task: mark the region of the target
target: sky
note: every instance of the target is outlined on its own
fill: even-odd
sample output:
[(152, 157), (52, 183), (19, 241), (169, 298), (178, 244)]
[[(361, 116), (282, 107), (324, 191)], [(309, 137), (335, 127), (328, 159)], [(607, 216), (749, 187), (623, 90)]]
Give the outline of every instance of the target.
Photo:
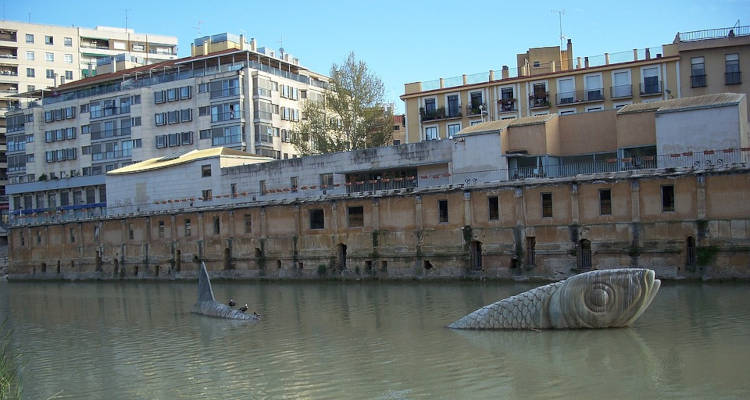
[(739, 19), (741, 25), (750, 25), (750, 0), (675, 1), (669, 0), (619, 2), (595, 1), (555, 2), (540, 0), (528, 3), (521, 1), (393, 1), (389, 0), (309, 1), (155, 1), (130, 0), (125, 2), (80, 0), (72, 1), (0, 0), (2, 4), (2, 19), (45, 24), (93, 27), (98, 25), (124, 27), (126, 23), (137, 32), (178, 36), (180, 57), (190, 56), (190, 44), (195, 38), (218, 33), (229, 32), (256, 38), (258, 45), (278, 49), (282, 43), (286, 51), (299, 58), (302, 65), (314, 71), (327, 74), (333, 63), (341, 64), (352, 51), (384, 82), (386, 101), (395, 103), (397, 111), (403, 112), (403, 102), (399, 99), (406, 83), (499, 70), (505, 64), (515, 69), (516, 55), (532, 47), (555, 46), (560, 44), (560, 16), (557, 11), (562, 10), (562, 29), (564, 37), (572, 39), (574, 56), (593, 56), (671, 43), (677, 32), (734, 26)]

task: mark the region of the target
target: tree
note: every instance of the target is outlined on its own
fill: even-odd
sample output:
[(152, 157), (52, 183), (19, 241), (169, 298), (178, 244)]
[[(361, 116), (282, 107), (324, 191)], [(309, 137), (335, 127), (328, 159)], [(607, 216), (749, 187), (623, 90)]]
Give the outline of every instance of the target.
[(335, 152), (381, 146), (390, 142), (393, 122), (392, 109), (385, 106), (383, 82), (370, 70), (364, 61), (356, 60), (354, 53), (350, 53), (343, 65), (334, 64), (331, 68), (329, 88), (322, 99), (315, 99), (309, 96), (302, 109), (303, 120), (295, 129), (292, 138), (292, 142), (297, 150), (304, 155)]

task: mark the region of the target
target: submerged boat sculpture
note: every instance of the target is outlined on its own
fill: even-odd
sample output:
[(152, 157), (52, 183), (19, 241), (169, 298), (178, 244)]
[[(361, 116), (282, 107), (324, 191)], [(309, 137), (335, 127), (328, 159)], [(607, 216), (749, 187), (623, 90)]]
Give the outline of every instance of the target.
[(209, 277), (204, 263), (202, 261), (198, 276), (198, 299), (193, 308), (192, 312), (213, 317), (237, 320), (258, 320), (258, 317), (252, 314), (246, 314), (238, 310), (216, 301), (212, 289)]
[(661, 282), (656, 279), (654, 271), (647, 269), (613, 269), (593, 271), (573, 276), (565, 280), (539, 287), (499, 301), (481, 308), (450, 324), (448, 328), (465, 329), (564, 329), (622, 327), (630, 325), (645, 311), (657, 293)]

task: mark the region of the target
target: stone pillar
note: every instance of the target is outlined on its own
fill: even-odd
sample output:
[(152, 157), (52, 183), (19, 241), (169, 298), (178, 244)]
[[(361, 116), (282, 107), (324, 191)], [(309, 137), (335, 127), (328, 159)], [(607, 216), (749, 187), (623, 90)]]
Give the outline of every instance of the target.
[(266, 212), (265, 207), (261, 207), (260, 212), (260, 236), (261, 238), (265, 238), (267, 234), (267, 223)]
[(337, 202), (332, 200), (331, 205), (331, 226), (333, 233), (338, 234), (338, 211)]
[(571, 198), (571, 223), (577, 226), (580, 222), (580, 218), (579, 211), (580, 213), (579, 192), (579, 186), (577, 183), (573, 183), (570, 188), (571, 190), (570, 194)]
[(526, 212), (525, 201), (522, 187), (517, 187), (514, 191), (514, 196), (516, 200), (515, 204), (515, 208), (516, 226), (526, 226)]
[(420, 195), (416, 195), (415, 198), (415, 219), (416, 229), (420, 232), (423, 228), (423, 221), (422, 200), (422, 196)]
[(465, 226), (472, 225), (471, 201), (471, 192), (469, 191), (464, 191), (464, 224)]
[(697, 219), (702, 220), (706, 218), (706, 196), (705, 179), (705, 175), (699, 173), (696, 177), (696, 188), (697, 186), (696, 194), (697, 196), (696, 203)]
[(439, 80), (440, 87), (441, 89), (444, 88), (444, 78), (441, 77)]
[(640, 186), (639, 181), (635, 179), (631, 181), (631, 203), (632, 207), (631, 212), (631, 218), (632, 222), (640, 222)]
[(370, 225), (371, 225), (374, 230), (379, 230), (380, 224), (379, 200), (379, 199), (375, 198), (372, 203), (372, 220)]

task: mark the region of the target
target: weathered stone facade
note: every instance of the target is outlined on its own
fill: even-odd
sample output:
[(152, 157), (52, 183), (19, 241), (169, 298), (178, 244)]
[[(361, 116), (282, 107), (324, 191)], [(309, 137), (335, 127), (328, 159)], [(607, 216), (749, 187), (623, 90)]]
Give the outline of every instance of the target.
[(10, 237), (9, 279), (193, 279), (202, 259), (213, 274), (230, 278), (275, 278), (426, 279), (436, 278), (559, 279), (589, 268), (601, 269), (625, 266), (643, 266), (655, 269), (659, 278), (750, 279), (750, 168), (718, 171), (658, 170), (593, 175), (574, 178), (536, 179), (471, 186), (448, 186), (409, 190), (376, 192), (370, 196), (334, 195), (306, 201), (257, 202), (251, 206), (231, 206), (177, 213), (165, 213), (13, 228)]

